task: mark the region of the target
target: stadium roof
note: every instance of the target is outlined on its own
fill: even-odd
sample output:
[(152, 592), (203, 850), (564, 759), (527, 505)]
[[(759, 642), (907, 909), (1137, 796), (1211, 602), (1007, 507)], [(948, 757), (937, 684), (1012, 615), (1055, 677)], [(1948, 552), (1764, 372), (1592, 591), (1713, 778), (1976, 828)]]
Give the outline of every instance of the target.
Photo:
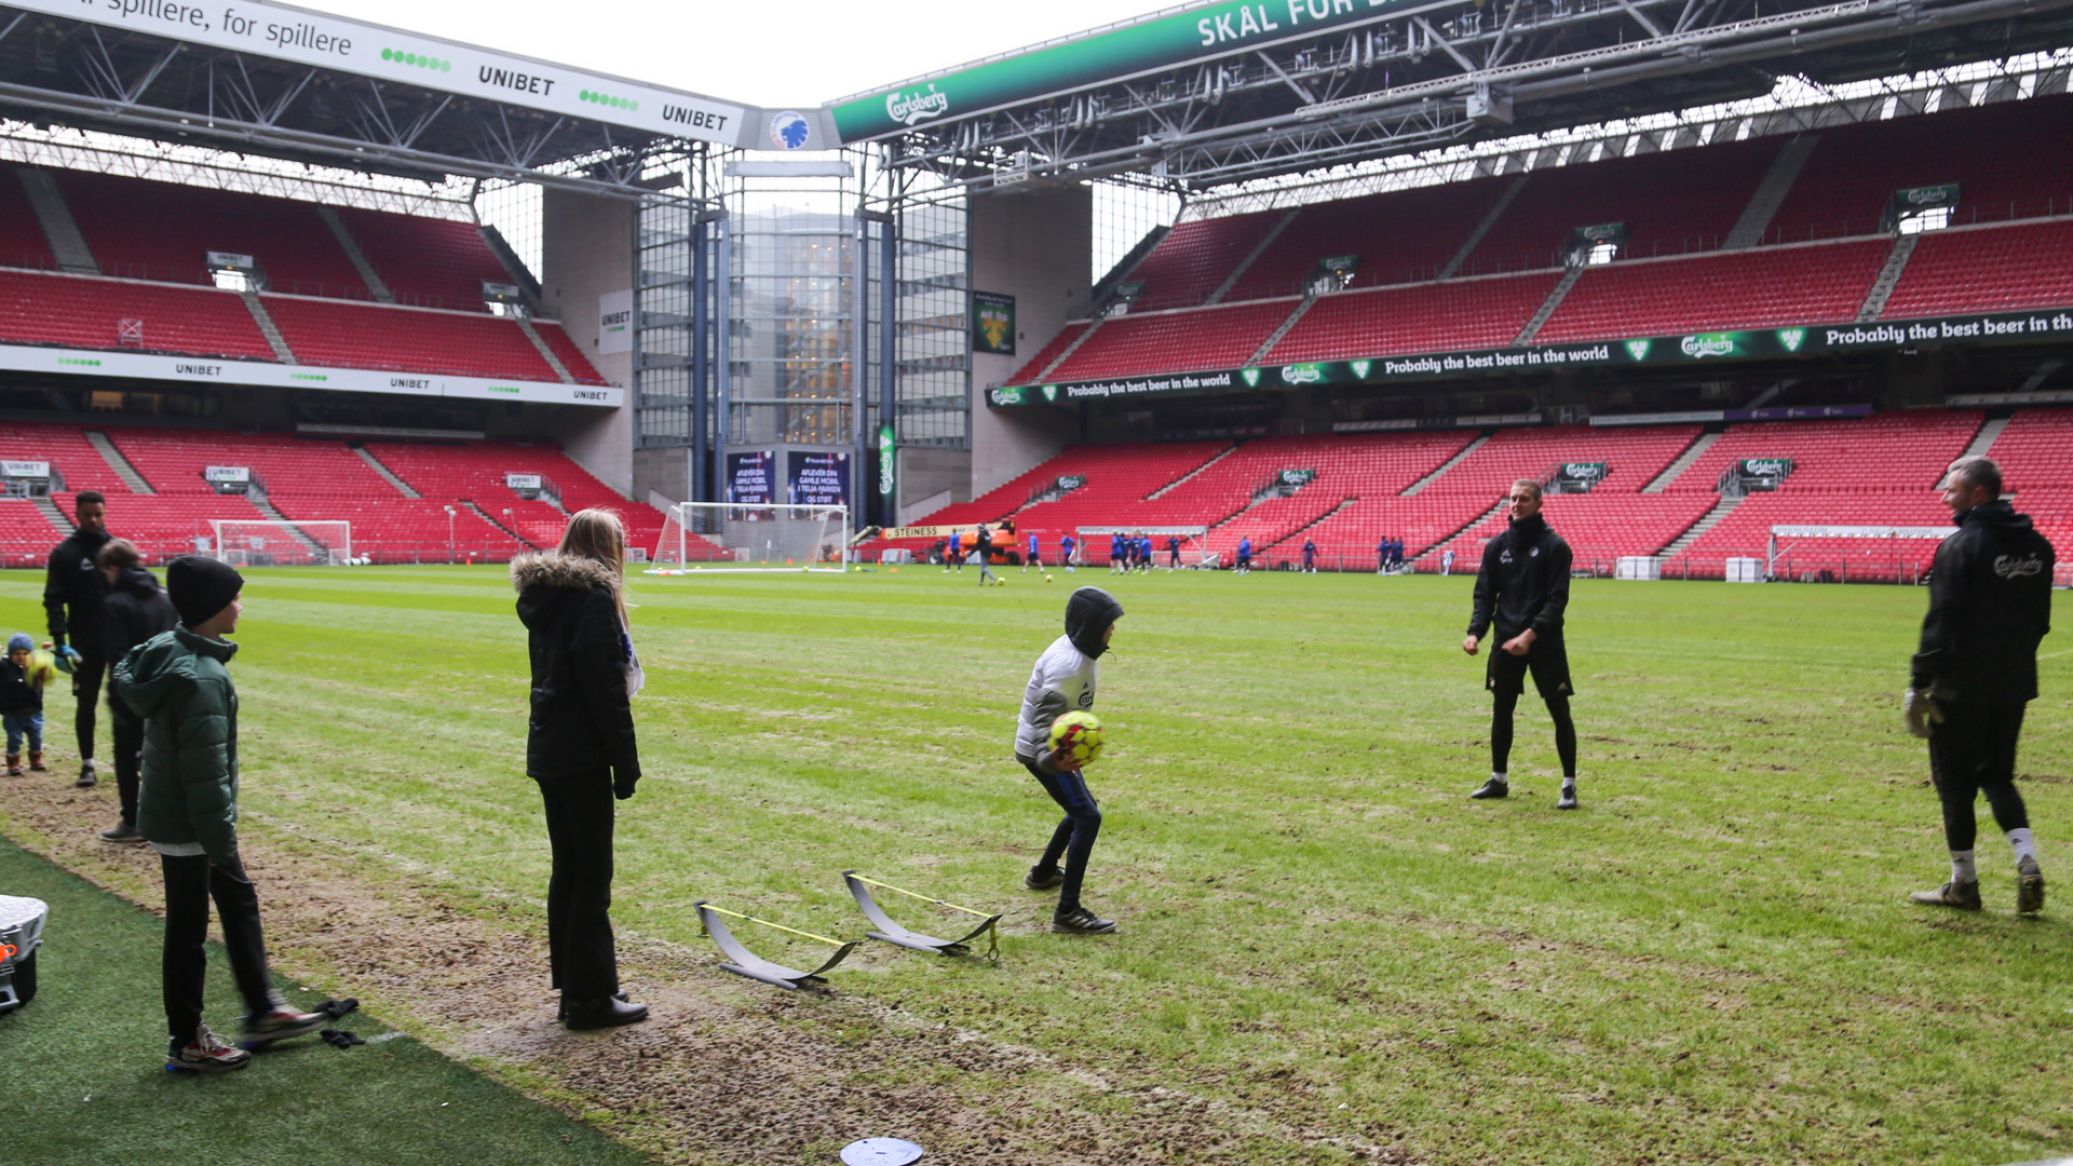
[[(517, 179), (636, 194), (648, 159), (700, 144), (771, 147), (769, 112), (702, 96), (261, 0), (205, 6), (183, 0), (7, 0), (0, 4), (0, 117), (228, 148), (316, 163), (421, 177), (451, 175)], [(787, 117), (782, 127), (802, 145), (829, 143), (817, 115)]]
[(1128, 176), (1190, 191), (1350, 162), (1714, 104), (1768, 94), (1786, 74), (1826, 84), (1897, 75), (2073, 43), (2073, 0), (1781, 0), (1233, 0), (1206, 0), (834, 101), (830, 112), (842, 140), (885, 142), (895, 165), (928, 170), (976, 188), (1036, 180)]

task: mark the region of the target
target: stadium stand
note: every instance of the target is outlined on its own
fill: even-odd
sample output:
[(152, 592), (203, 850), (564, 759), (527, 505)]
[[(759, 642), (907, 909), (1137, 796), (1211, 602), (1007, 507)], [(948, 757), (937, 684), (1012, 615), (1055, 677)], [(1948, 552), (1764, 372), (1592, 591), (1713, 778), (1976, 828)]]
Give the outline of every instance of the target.
[(1671, 334), (1696, 330), (1848, 322), (1854, 320), (1891, 247), (1889, 240), (1880, 239), (1665, 260), (1614, 264), (1588, 268), (1536, 336), (1539, 343)]
[(0, 497), (0, 567), (37, 568), (44, 566), (52, 549), (63, 536), (34, 501), (26, 498)]
[(71, 492), (96, 491), (106, 494), (128, 494), (129, 488), (85, 435), (87, 431), (78, 426), (58, 423), (9, 421), (0, 430), (0, 460), (39, 461), (50, 463), (62, 481), (64, 489)]
[(217, 492), (203, 474), (208, 466), (235, 466), (249, 468), (263, 493), (277, 503), (287, 498), (332, 497), (399, 497), (394, 488), (338, 439), (300, 439), (284, 434), (238, 434), (212, 430), (182, 429), (109, 428), (105, 434), (124, 458), (161, 495), (209, 495)]
[[(1697, 495), (1644, 495), (1594, 490), (1588, 493), (1546, 495), (1543, 514), (1570, 546), (1576, 570), (1589, 569), (1600, 575), (1611, 574), (1619, 557), (1656, 554), (1688, 530), (1714, 506), (1715, 498)], [(1457, 555), (1456, 573), (1475, 572), (1484, 542), (1502, 532), (1510, 519), (1498, 511), (1452, 542)]]
[(513, 320), (379, 305), (353, 305), (269, 294), (261, 297), (285, 341), (302, 362), (316, 365), (543, 381), (560, 380)]
[(1131, 272), (1127, 280), (1144, 284), (1142, 292), (1132, 304), (1133, 312), (1200, 306), (1289, 212), (1270, 211), (1250, 214), (1179, 222)]
[(1627, 237), (1620, 254), (1630, 257), (1676, 254), (1716, 249), (1735, 223), (1782, 144), (1775, 140), (1762, 140), (1570, 165), (1531, 172), (1523, 189), (1470, 254), (1462, 270), (1469, 273), (1511, 271), (1558, 266), (1578, 227), (1616, 223), (1624, 225)]
[(1610, 493), (1635, 494), (1661, 474), (1703, 431), (1696, 425), (1616, 427), (1568, 426), (1499, 429), (1488, 441), (1427, 486), (1425, 493), (1467, 493), (1493, 506), (1517, 479), (1525, 478), (1546, 483), (1564, 462), (1605, 462), (1606, 474), (1591, 491), (1594, 497)]
[(1077, 321), (1069, 323), (1012, 376), (1007, 383), (1012, 384), (1029, 384), (1041, 377), (1043, 373), (1089, 326), (1087, 322)]
[(1350, 287), (1367, 288), (1434, 279), (1514, 180), (1508, 176), (1304, 206), (1268, 250), (1246, 269), (1225, 298), (1232, 302), (1301, 294), (1324, 258), (1351, 255), (1360, 260)]
[(317, 213), (316, 204), (202, 187), (69, 170), (53, 172), (65, 201), (105, 274), (165, 282), (211, 284), (206, 252), (229, 252), (253, 256), (268, 288), (276, 291), (364, 300), (372, 297), (368, 287)]
[[(1919, 487), (1907, 493), (1879, 493), (1859, 491), (1784, 491), (1749, 495), (1665, 569), (1668, 574), (1719, 579), (1727, 557), (1766, 558), (1772, 525), (1786, 524), (1948, 527), (1951, 517), (1933, 490)], [(1780, 539), (1779, 577), (1796, 579), (1826, 570), (1835, 581), (1910, 582), (1931, 562), (1937, 542), (1925, 539)]]
[(1950, 229), (1922, 235), (1882, 313), (1882, 318), (1899, 319), (1963, 312), (1993, 312), (2027, 308), (2062, 308), (2073, 304), (2073, 219), (1978, 229)]
[(18, 171), (11, 167), (0, 164), (0, 267), (49, 269), (55, 266), (55, 260), (32, 204), (20, 184)]
[(1226, 369), (1247, 363), (1274, 330), (1297, 307), (1297, 300), (1289, 299), (1146, 315), (1132, 314), (1108, 319), (1048, 378), (1057, 381), (1084, 381), (1141, 373)]
[(534, 328), (549, 348), (568, 370), (576, 384), (603, 385), (607, 383), (594, 367), (588, 358), (557, 322), (532, 321)]
[(1277, 363), (1509, 346), (1560, 278), (1550, 272), (1530, 275), (1455, 281), (1334, 294), (1320, 298), (1274, 347), (1266, 362)]
[[(276, 357), (239, 295), (229, 291), (31, 272), (0, 271), (0, 342), (47, 345), (96, 350), (128, 350), (237, 359), (272, 360)], [(133, 342), (124, 338), (124, 321), (134, 321), (137, 328)]]
[(1871, 234), (1881, 229), (1895, 190), (1957, 182), (1962, 187), (1956, 222), (1987, 222), (2066, 213), (2073, 193), (2073, 160), (2065, 149), (2065, 127), (2073, 118), (2073, 96), (2059, 95), (1825, 131), (1772, 220), (1765, 241), (1792, 241)]
[(1985, 418), (1976, 410), (1923, 410), (1882, 414), (1861, 420), (1755, 423), (1732, 426), (1666, 489), (1671, 492), (1718, 492), (1723, 475), (1737, 459), (1786, 457), (1795, 463), (1780, 493), (1849, 492), (1876, 494), (1922, 495), (1934, 502), (1934, 491), (1949, 463), (1961, 455)]
[(457, 310), (486, 311), (481, 286), (484, 281), (509, 282), (512, 278), (471, 223), (385, 213), (356, 208), (341, 208), (338, 213), (354, 240), (398, 302)]

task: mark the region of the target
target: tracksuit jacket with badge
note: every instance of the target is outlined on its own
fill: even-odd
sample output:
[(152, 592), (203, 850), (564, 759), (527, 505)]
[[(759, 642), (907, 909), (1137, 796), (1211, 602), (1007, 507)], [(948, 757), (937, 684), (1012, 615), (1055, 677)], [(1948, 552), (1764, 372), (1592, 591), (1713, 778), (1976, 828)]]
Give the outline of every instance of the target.
[(1939, 700), (1984, 704), (2021, 704), (2038, 695), (2036, 653), (2042, 637), (2048, 634), (2055, 561), (2052, 544), (2034, 529), (2028, 517), (2015, 513), (2006, 502), (1996, 501), (1972, 509), (1957, 517), (1958, 531), (1944, 540), (1935, 553), (1930, 584), (1930, 602), (1911, 670), (1912, 687)]
[(49, 557), (43, 598), (48, 620), (48, 629), (55, 645), (65, 645), (69, 633), (73, 645), (81, 654), (90, 656), (101, 651), (100, 615), (107, 588), (105, 577), (93, 560), (110, 536), (104, 531), (91, 535), (77, 529), (54, 548)]
[(1563, 633), (1564, 614), (1568, 603), (1572, 554), (1566, 543), (1550, 529), (1541, 515), (1511, 523), (1508, 529), (1487, 543), (1474, 592), (1474, 606), (1468, 634), (1481, 639), (1494, 623), (1499, 641), (1509, 640), (1530, 627), (1539, 639), (1559, 638)]
[(1037, 660), (1027, 685), (1018, 722), (1015, 750), (1018, 757), (1034, 760), (1048, 751), (1051, 723), (1066, 712), (1090, 710), (1094, 703), (1098, 679), (1098, 657), (1106, 651), (1105, 632), (1124, 613), (1121, 604), (1100, 588), (1081, 588), (1067, 602), (1066, 633), (1055, 640)]

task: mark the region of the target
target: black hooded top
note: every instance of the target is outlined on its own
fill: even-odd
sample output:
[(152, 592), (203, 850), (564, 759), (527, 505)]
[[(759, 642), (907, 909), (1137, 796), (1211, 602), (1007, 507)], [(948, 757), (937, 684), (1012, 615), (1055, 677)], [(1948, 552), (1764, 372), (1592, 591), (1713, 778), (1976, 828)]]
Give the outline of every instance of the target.
[(1536, 514), (1530, 518), (1511, 521), (1507, 530), (1487, 543), (1474, 591), (1474, 607), (1467, 634), (1482, 638), (1494, 623), (1499, 641), (1511, 639), (1531, 627), (1539, 640), (1558, 639), (1563, 633), (1572, 556), (1568, 545), (1550, 529), (1542, 515)]
[(100, 626), (101, 612), (108, 585), (94, 558), (111, 537), (105, 529), (92, 531), (82, 528), (74, 530), (52, 550), (47, 562), (43, 600), (47, 615), (47, 628), (55, 644), (63, 646), (69, 635), (79, 653), (90, 655), (100, 649), (102, 633)]
[(109, 587), (102, 611), (103, 657), (111, 663), (122, 660), (131, 649), (161, 633), (172, 629), (179, 621), (168, 595), (151, 572), (140, 567), (129, 567)]
[(2032, 521), (1999, 500), (1969, 509), (1957, 519), (1959, 529), (1940, 544), (1933, 560), (1929, 604), (1911, 671), (1912, 687), (1943, 700), (1971, 703), (2022, 703), (2037, 697), (2036, 649), (2049, 628), (2055, 561), (2053, 545), (2033, 528)]
[(1076, 649), (1091, 658), (1099, 658), (1107, 649), (1104, 638), (1108, 628), (1124, 615), (1122, 604), (1100, 587), (1087, 586), (1077, 589), (1069, 599), (1065, 617), (1065, 633)]

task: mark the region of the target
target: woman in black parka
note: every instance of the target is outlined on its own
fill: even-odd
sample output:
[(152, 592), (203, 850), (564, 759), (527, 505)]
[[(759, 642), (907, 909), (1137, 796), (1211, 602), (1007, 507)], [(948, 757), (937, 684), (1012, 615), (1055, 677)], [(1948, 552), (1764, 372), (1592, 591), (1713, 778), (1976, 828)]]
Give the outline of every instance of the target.
[(648, 1008), (628, 1002), (619, 985), (609, 911), (613, 865), (614, 801), (633, 797), (640, 770), (629, 700), (644, 680), (630, 637), (623, 594), (624, 530), (615, 513), (589, 508), (571, 516), (558, 551), (515, 557), (510, 568), (520, 618), (528, 631), (532, 681), (526, 770), (541, 788), (553, 857), (547, 905), (550, 960), (554, 986), (561, 992), (561, 1017), (570, 1028), (596, 1028), (643, 1021)]

